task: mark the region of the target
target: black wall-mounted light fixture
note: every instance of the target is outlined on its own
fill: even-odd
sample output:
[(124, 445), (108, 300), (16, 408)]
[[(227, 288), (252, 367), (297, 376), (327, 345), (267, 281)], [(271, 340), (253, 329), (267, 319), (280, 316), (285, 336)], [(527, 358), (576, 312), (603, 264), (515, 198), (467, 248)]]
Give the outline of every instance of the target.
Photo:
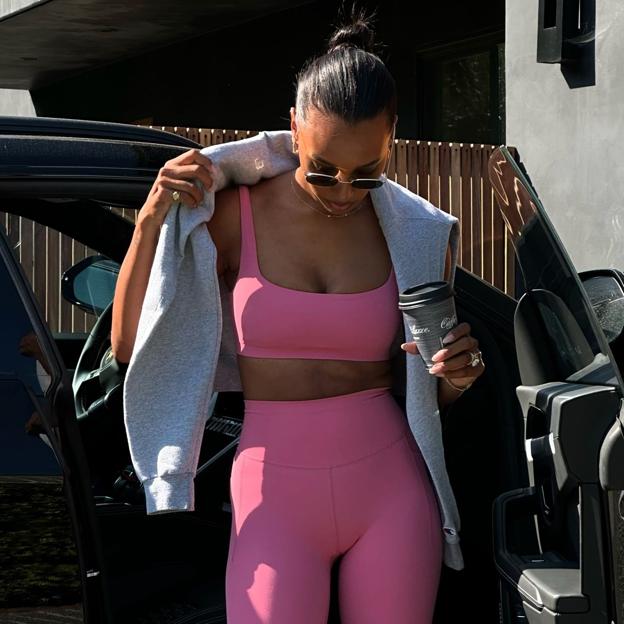
[(539, 0), (539, 13), (537, 47), (537, 62), (544, 63), (572, 63), (581, 61), (591, 45), (593, 50), (595, 22), (595, 0)]

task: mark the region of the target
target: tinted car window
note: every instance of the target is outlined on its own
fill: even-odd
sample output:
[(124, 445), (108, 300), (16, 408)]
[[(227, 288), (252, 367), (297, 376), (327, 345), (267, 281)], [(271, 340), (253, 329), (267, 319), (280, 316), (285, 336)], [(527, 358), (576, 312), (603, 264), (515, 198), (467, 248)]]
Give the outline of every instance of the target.
[[(526, 174), (507, 152), (498, 150), (489, 165), (489, 173), (503, 218), (517, 257), (516, 276), (516, 298), (520, 299), (523, 293), (531, 291), (543, 328), (551, 345), (548, 355), (555, 359), (562, 380), (575, 380), (593, 368), (613, 364), (607, 341), (595, 317), (579, 277)], [(617, 366), (613, 366), (613, 372), (604, 378), (604, 382), (612, 386)], [(594, 382), (601, 383), (597, 377)]]

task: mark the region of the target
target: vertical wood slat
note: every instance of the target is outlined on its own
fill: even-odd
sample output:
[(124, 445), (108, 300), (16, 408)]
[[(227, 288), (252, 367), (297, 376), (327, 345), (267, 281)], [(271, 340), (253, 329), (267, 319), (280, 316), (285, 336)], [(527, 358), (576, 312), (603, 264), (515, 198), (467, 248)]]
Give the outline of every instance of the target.
[(46, 300), (46, 271), (47, 261), (46, 238), (46, 227), (36, 222), (34, 224), (34, 258), (33, 265), (38, 269), (34, 271), (34, 286), (33, 288), (36, 298), (41, 305), (42, 310), (45, 314)]
[(429, 197), (429, 147), (427, 142), (419, 141), (418, 144), (418, 154), (417, 158), (418, 162), (417, 168), (418, 180), (418, 194), (427, 200)]
[(59, 311), (60, 289), (60, 263), (59, 254), (60, 240), (58, 231), (48, 227), (47, 232), (47, 291), (46, 314), (46, 320), (51, 331), (55, 332), (59, 331)]
[[(450, 173), (451, 177), (450, 186), (450, 214), (461, 219), (461, 150), (460, 145), (451, 143), (450, 146)], [(462, 236), (460, 235), (458, 254), (458, 264), (463, 256), (463, 251)], [(462, 225), (460, 220), (460, 230)]]
[(33, 222), (27, 219), (22, 218), (20, 221), (20, 225), (19, 229), (20, 233), (19, 259), (31, 286), (34, 290), (34, 233)]
[[(84, 320), (85, 313), (76, 307), (74, 307), (72, 329), (73, 332), (85, 332), (85, 318)], [(78, 262), (86, 257), (86, 249), (85, 245), (73, 239), (72, 244), (73, 248), (72, 252), (74, 264)]]
[(451, 169), (450, 154), (450, 148), (448, 143), (440, 143), (439, 160), (439, 194), (440, 192), (439, 208), (445, 212), (450, 213), (451, 209), (450, 202), (450, 173)]
[(407, 145), (407, 167), (408, 189), (418, 195), (418, 171), (417, 167), (418, 151), (418, 146), (416, 141), (410, 140)]
[(179, 127), (175, 126), (174, 132), (180, 136), (187, 138), (188, 138), (188, 128), (184, 127)]
[(396, 179), (397, 183), (405, 187), (407, 186), (407, 141), (401, 140), (397, 142), (395, 149), (396, 151)]
[(395, 139), (395, 143), (392, 150), (390, 160), (388, 166), (387, 175), (390, 180), (396, 181), (397, 152), (398, 148), (397, 146), (398, 140)]
[[(61, 273), (68, 269), (73, 265), (72, 240), (69, 236), (62, 235), (61, 238), (60, 261), (60, 267)], [(63, 332), (71, 332), (73, 327), (73, 316), (74, 306), (61, 297), (60, 308), (60, 325), (59, 330)]]
[(212, 134), (210, 129), (200, 129), (199, 134), (199, 143), (204, 146), (208, 146), (211, 145), (211, 134)]
[(471, 202), (472, 198), (471, 187), (471, 148), (468, 144), (461, 147), (461, 209), (459, 218), (461, 225), (462, 249), (461, 264), (463, 268), (472, 271), (472, 211)]
[(489, 158), (492, 152), (492, 146), (484, 146), (481, 154), (482, 190), (482, 238), (483, 270), (482, 274), (484, 280), (495, 285), (493, 270), (494, 260), (493, 249), (495, 244), (493, 228), (493, 191), (488, 177), (487, 168)]
[(431, 142), (429, 152), (429, 201), (439, 207), (440, 203), (440, 190), (439, 167), (439, 158), (440, 144)]
[(482, 277), (482, 254), (483, 250), (482, 221), (482, 196), (481, 191), (482, 171), (481, 166), (482, 150), (482, 146), (474, 145), (471, 149), (470, 155), (471, 159), (471, 223), (472, 233), (471, 237), (472, 241), (472, 271), (477, 275)]
[(188, 138), (192, 140), (197, 143), (199, 143), (199, 129), (197, 128), (189, 128), (188, 131), (188, 135), (187, 133)]

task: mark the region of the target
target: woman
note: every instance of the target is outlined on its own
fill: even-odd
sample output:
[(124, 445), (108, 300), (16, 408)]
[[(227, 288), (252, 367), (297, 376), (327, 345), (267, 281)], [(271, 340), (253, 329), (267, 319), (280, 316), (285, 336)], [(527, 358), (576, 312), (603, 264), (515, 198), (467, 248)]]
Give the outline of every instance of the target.
[[(218, 252), (217, 270), (231, 290), (245, 408), (243, 431), (231, 471), (232, 529), (226, 576), (227, 618), (233, 624), (326, 622), (332, 563), (340, 556), (339, 599), (342, 624), (431, 622), (442, 560), (440, 515), (427, 469), (401, 408), (393, 398), (389, 351), (401, 323), (393, 264), (370, 199), (369, 189), (384, 183), (396, 125), (395, 83), (382, 62), (370, 51), (373, 36), (364, 15), (355, 15), (352, 23), (335, 32), (326, 54), (308, 63), (298, 78), (296, 106), (291, 111), (293, 150), (299, 155), (300, 167), (249, 186), (232, 187), (216, 193), (214, 214), (207, 226)], [(180, 199), (191, 206), (201, 203), (202, 193), (194, 181), (211, 188), (210, 160), (194, 149), (165, 164), (139, 216), (133, 242), (122, 266), (115, 294), (112, 339), (114, 355), (123, 362), (129, 359), (159, 229), (172, 202)], [(447, 335), (448, 345), (438, 353), (431, 373), (441, 378), (438, 397), (441, 408), (454, 400), (484, 371), (477, 344), (464, 322)], [(417, 354), (414, 342), (404, 348), (413, 355)]]

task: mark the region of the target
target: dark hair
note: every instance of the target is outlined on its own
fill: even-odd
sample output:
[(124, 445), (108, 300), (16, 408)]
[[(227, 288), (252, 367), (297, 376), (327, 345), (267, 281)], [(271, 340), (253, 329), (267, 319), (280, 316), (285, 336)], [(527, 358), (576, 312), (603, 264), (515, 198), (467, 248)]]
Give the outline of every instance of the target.
[(397, 105), (396, 86), (394, 79), (383, 62), (375, 52), (374, 32), (370, 23), (375, 15), (367, 15), (363, 9), (357, 9), (353, 6), (346, 22), (337, 27), (330, 39), (325, 54), (309, 59), (297, 76), (296, 97), (297, 115), (304, 120), (309, 109), (313, 106), (323, 113), (334, 114), (350, 124), (375, 117), (382, 112), (386, 112), (390, 124), (394, 123)]

